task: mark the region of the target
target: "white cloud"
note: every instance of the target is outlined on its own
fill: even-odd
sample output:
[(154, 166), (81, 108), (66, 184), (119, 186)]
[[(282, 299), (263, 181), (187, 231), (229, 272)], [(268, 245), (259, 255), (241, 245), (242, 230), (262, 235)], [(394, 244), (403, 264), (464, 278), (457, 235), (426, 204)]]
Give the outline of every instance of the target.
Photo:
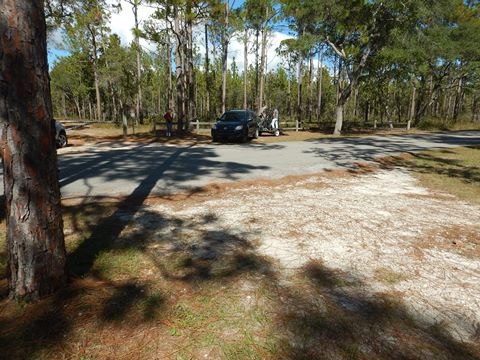
[[(135, 26), (134, 16), (132, 8), (133, 6), (124, 1), (121, 1), (121, 8), (120, 12), (116, 13), (112, 13), (111, 17), (110, 26), (111, 31), (119, 36), (121, 40), (123, 45), (129, 45), (134, 39), (133, 31), (132, 30)], [(139, 6), (138, 17), (140, 25), (140, 28), (143, 28), (144, 22), (154, 13), (155, 9), (151, 7), (143, 6)], [(150, 49), (151, 45), (145, 40), (141, 40), (141, 45)]]

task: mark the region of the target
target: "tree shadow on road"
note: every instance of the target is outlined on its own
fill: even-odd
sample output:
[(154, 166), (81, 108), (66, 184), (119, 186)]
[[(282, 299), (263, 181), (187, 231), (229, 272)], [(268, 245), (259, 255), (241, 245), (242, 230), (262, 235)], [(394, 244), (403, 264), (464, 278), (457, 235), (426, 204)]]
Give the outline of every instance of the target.
[(424, 151), (447, 146), (469, 146), (480, 144), (480, 137), (479, 132), (460, 132), (458, 133), (411, 134), (405, 135), (371, 136), (371, 137), (347, 138), (323, 139), (306, 140), (306, 142), (316, 145), (303, 152), (309, 154), (313, 154), (332, 162), (335, 167), (355, 169), (358, 167), (356, 163), (361, 162), (371, 162), (380, 157), (395, 156), (403, 153)]

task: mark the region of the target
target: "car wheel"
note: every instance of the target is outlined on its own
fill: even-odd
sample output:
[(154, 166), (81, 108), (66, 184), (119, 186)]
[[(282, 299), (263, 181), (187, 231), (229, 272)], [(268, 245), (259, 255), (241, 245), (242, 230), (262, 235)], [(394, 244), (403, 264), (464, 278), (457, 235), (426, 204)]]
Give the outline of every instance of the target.
[(57, 147), (60, 148), (66, 147), (68, 144), (68, 140), (66, 134), (62, 132), (63, 133), (60, 133), (56, 142), (57, 143)]

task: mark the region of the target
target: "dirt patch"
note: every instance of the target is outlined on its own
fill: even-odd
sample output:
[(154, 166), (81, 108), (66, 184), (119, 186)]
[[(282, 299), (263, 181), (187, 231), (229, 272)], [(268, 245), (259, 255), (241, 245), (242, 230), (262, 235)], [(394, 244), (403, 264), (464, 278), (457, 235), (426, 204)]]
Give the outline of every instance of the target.
[(456, 236), (461, 233), (463, 247), (477, 249), (480, 230), (477, 224), (480, 208), (460, 202), (452, 197), (440, 197), (419, 186), (415, 179), (406, 171), (394, 169), (352, 177), (311, 177), (284, 182), (280, 184), (270, 183), (270, 187), (252, 185), (245, 188), (226, 188), (220, 197), (211, 195), (199, 203), (180, 208), (164, 202), (150, 205), (158, 213), (174, 212), (183, 219), (209, 217), (216, 219), (214, 223), (207, 222), (198, 229), (199, 233), (189, 233), (187, 237), (192, 242), (203, 233), (227, 229), (245, 240), (259, 242), (258, 253), (271, 259), (284, 278), (287, 279), (312, 260), (319, 260), (330, 269), (354, 274), (371, 293), (397, 292), (402, 294), (407, 311), (420, 321), (430, 324), (443, 323), (455, 337), (467, 341), (474, 339), (480, 318), (478, 270), (480, 266), (480, 258), (458, 250), (458, 246), (441, 246), (425, 240), (436, 236), (459, 242)]
[(480, 259), (480, 225), (477, 224), (473, 225), (455, 224), (457, 225), (446, 225), (439, 231), (432, 231), (424, 238), (424, 242), (420, 242), (419, 246), (424, 249), (429, 249), (436, 248), (440, 250), (457, 253), (467, 258)]

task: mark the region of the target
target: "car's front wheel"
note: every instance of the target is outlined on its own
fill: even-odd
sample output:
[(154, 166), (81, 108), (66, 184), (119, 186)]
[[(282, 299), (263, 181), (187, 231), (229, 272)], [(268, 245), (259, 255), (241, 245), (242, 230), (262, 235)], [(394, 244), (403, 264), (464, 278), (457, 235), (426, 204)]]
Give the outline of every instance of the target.
[(67, 146), (68, 144), (68, 140), (66, 134), (63, 132), (61, 132), (58, 136), (58, 137), (56, 142), (57, 148), (62, 148)]

